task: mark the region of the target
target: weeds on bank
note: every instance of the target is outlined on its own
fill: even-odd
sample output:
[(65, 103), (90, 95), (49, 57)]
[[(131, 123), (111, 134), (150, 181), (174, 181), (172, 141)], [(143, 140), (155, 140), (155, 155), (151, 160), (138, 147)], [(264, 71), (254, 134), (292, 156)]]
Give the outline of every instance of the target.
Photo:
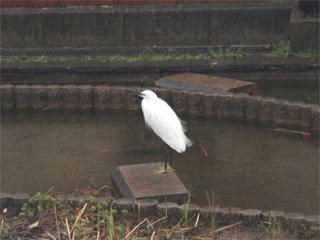
[(140, 219), (141, 215), (139, 207), (134, 214), (130, 213), (126, 209), (118, 210), (113, 208), (112, 204), (97, 201), (96, 197), (90, 196), (85, 199), (75, 202), (72, 198), (63, 202), (48, 194), (38, 193), (30, 198), (21, 208), (18, 215), (14, 217), (0, 219), (0, 239), (9, 239), (23, 237), (35, 237), (43, 239), (60, 239), (65, 238), (72, 239), (107, 239), (111, 240), (122, 239), (157, 239), (161, 238), (174, 239), (190, 239), (204, 224), (200, 224), (200, 214), (193, 216), (189, 210), (190, 195), (183, 213), (180, 219), (169, 224), (167, 209), (163, 216), (159, 215), (147, 218)]
[[(132, 56), (116, 55), (105, 55), (85, 56), (79, 59), (80, 61), (87, 62), (117, 62), (130, 63), (153, 62), (176, 61), (185, 61), (206, 60), (224, 58), (240, 58), (245, 56), (245, 54), (239, 50), (240, 51), (234, 52), (229, 49), (214, 52), (213, 51), (206, 54), (179, 54), (175, 53), (163, 54), (157, 54), (143, 53), (136, 55)], [(18, 55), (0, 60), (3, 62), (14, 63), (29, 63), (34, 62), (38, 63), (57, 62), (65, 62), (67, 58), (54, 58), (50, 59), (44, 55), (36, 57), (30, 57), (26, 55)]]
[[(243, 52), (240, 48), (236, 51), (229, 49), (223, 49), (216, 51), (211, 51), (207, 53), (199, 54), (182, 54), (178, 52), (174, 49), (169, 49), (167, 54), (151, 54), (147, 48), (139, 54), (131, 56), (119, 55), (103, 55), (85, 56), (79, 59), (73, 58), (68, 59), (71, 60), (79, 60), (85, 62), (115, 62), (130, 63), (153, 62), (178, 61), (186, 61), (207, 60), (211, 60), (225, 58), (241, 58), (251, 55)], [(296, 53), (291, 50), (290, 46), (290, 42), (288, 41), (283, 43), (272, 51), (263, 55), (267, 57), (273, 58), (280, 57), (288, 57), (293, 56), (302, 58), (309, 57), (320, 57), (320, 51), (314, 50), (301, 51)], [(59, 58), (49, 58), (45, 55), (40, 56), (32, 57), (25, 55), (17, 55), (7, 58), (1, 59), (1, 62), (18, 63), (29, 63), (33, 62), (37, 63), (58, 62), (65, 62), (68, 58), (61, 57)]]
[[(134, 214), (125, 209), (119, 210), (115, 209), (111, 203), (103, 202), (98, 201), (95, 197), (89, 196), (85, 199), (78, 201), (70, 199), (63, 202), (48, 194), (42, 194), (38, 193), (30, 198), (23, 206), (15, 217), (0, 217), (0, 239), (6, 239), (27, 238), (50, 239), (107, 239), (111, 240), (142, 239), (197, 239), (202, 240), (218, 238), (225, 239), (235, 238), (240, 239), (257, 238), (264, 236), (273, 239), (286, 239), (288, 228), (288, 224), (281, 221), (275, 216), (272, 213), (268, 221), (262, 222), (254, 230), (245, 228), (237, 229), (241, 222), (220, 226), (216, 224), (216, 219), (213, 192), (211, 196), (206, 192), (210, 210), (209, 218), (203, 219), (200, 213), (191, 211), (189, 207), (190, 199), (190, 194), (179, 218), (168, 219), (168, 212), (166, 208), (164, 212), (145, 217), (141, 215), (139, 207)], [(317, 237), (320, 233), (320, 225), (316, 224), (306, 230), (303, 236), (310, 239)], [(3, 212), (4, 216), (7, 212), (6, 209)]]
[(33, 63), (31, 62), (40, 63), (47, 63), (49, 60), (48, 56), (44, 55), (35, 57), (30, 57), (26, 55), (16, 55), (5, 59), (1, 59), (1, 62), (16, 63)]
[(264, 221), (260, 223), (257, 227), (257, 230), (261, 231), (263, 233), (268, 237), (275, 239), (283, 239), (285, 236), (286, 232), (284, 223), (278, 218), (275, 216), (273, 212), (271, 212), (268, 221)]
[(320, 56), (320, 51), (318, 50), (309, 50), (305, 51), (293, 52), (293, 51), (290, 46), (290, 42), (288, 41), (283, 43), (278, 47), (274, 49), (274, 50), (270, 52), (265, 54), (266, 56), (271, 58), (282, 57), (288, 57), (293, 56), (301, 58), (311, 57), (314, 58), (319, 58)]

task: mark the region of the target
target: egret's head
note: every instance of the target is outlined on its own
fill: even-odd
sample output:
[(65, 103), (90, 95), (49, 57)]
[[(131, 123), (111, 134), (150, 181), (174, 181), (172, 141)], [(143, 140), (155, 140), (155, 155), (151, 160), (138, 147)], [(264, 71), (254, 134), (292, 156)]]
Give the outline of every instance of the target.
[(157, 96), (153, 91), (149, 90), (145, 90), (143, 91), (138, 95), (141, 97), (145, 99), (150, 99), (157, 98)]

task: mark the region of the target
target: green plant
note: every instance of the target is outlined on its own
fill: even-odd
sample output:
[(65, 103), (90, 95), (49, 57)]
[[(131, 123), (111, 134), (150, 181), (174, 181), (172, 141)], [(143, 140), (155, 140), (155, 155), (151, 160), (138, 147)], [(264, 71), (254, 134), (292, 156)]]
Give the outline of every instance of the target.
[(283, 43), (278, 47), (272, 51), (266, 54), (267, 57), (287, 57), (291, 54), (290, 43), (289, 41)]
[(31, 61), (33, 60), (35, 62), (47, 63), (48, 61), (48, 57), (46, 56), (40, 56), (38, 57), (32, 58)]
[(128, 210), (127, 209), (123, 209), (122, 208), (121, 213), (123, 216), (127, 216), (128, 214)]
[(54, 197), (50, 195), (45, 194), (41, 194), (39, 191), (38, 193), (31, 197), (30, 197), (26, 203), (24, 203), (21, 209), (24, 212), (28, 212), (33, 211), (40, 212), (43, 210), (50, 209), (55, 205), (59, 208), (61, 208), (62, 204), (61, 202)]
[(206, 189), (206, 195), (210, 210), (210, 217), (211, 227), (213, 231), (216, 226), (216, 217), (214, 202), (214, 193), (212, 190), (212, 195), (211, 199)]
[(115, 239), (115, 232), (114, 219), (112, 214), (109, 214), (107, 218), (108, 219), (107, 223), (108, 229), (108, 239), (111, 240)]
[(117, 234), (121, 236), (123, 235), (125, 229), (124, 228), (123, 224), (120, 223), (120, 225), (119, 223), (116, 229), (117, 229)]
[(221, 50), (213, 52), (213, 51), (210, 52), (210, 56), (215, 59), (220, 58), (241, 58), (245, 56), (245, 54), (239, 49), (235, 52), (230, 49), (224, 49), (226, 50)]
[(191, 194), (189, 191), (187, 202), (185, 205), (184, 210), (184, 217), (185, 225), (187, 228), (188, 224), (189, 210), (190, 202)]
[(308, 57), (318, 57), (319, 59), (320, 55), (320, 51), (318, 50), (319, 51), (315, 50), (309, 50), (305, 51), (301, 51), (297, 53), (294, 53), (295, 56), (303, 58)]
[(258, 226), (258, 228), (267, 234), (267, 236), (274, 238), (283, 238), (285, 234), (285, 227), (282, 221), (279, 218), (278, 219), (272, 211), (271, 213), (268, 220), (268, 221), (261, 222)]

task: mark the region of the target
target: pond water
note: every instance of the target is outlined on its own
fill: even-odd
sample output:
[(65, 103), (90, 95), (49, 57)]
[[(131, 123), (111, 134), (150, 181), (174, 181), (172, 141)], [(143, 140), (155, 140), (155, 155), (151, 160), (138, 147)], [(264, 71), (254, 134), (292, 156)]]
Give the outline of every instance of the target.
[[(193, 199), (201, 205), (207, 205), (206, 195), (205, 191), (214, 192), (215, 204), (224, 207), (271, 209), (314, 214), (319, 212), (319, 154), (318, 141), (313, 139), (305, 139), (295, 135), (285, 135), (274, 132), (266, 126), (236, 122), (219, 121), (188, 116), (181, 116), (188, 124), (190, 139), (199, 143), (207, 150), (207, 159), (196, 144), (183, 154), (173, 153), (174, 167), (185, 184), (191, 188)], [(141, 113), (117, 112), (110, 112), (101, 114), (53, 113), (3, 113), (1, 119), (1, 192), (20, 193), (34, 193), (38, 191), (45, 191), (54, 186), (56, 191), (74, 188), (84, 181), (91, 179), (99, 186), (110, 184), (110, 172), (119, 165), (162, 161), (164, 157), (161, 144), (157, 137), (145, 127)]]

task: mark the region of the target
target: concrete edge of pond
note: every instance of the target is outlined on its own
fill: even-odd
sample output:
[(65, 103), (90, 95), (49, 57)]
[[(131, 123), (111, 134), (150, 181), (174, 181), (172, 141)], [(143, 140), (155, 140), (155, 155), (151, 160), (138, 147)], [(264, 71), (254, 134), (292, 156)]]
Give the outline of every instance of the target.
[[(199, 215), (199, 219), (206, 225), (210, 225), (212, 217), (214, 217), (214, 221), (219, 224), (230, 224), (241, 221), (243, 226), (255, 226), (262, 222), (266, 222), (275, 221), (280, 222), (286, 226), (290, 230), (295, 230), (299, 229), (303, 230), (316, 224), (320, 224), (320, 215), (307, 215), (299, 213), (286, 213), (282, 211), (274, 210), (268, 210), (264, 211), (257, 209), (242, 209), (234, 207), (228, 207), (224, 208), (208, 206), (200, 207), (195, 204), (180, 204), (173, 202), (159, 202), (154, 199), (146, 199), (138, 200), (126, 198), (121, 198), (117, 199), (108, 197), (97, 197), (94, 201), (111, 204), (115, 209), (120, 210), (126, 209), (131, 214), (139, 214), (139, 216), (152, 216), (160, 213), (166, 213), (170, 220), (180, 220), (186, 213), (191, 217)], [(0, 207), (1, 213), (6, 207), (10, 212), (10, 209), (20, 209), (25, 202), (29, 199), (30, 195), (26, 194), (14, 194), (0, 193)], [(56, 198), (60, 201), (68, 202), (71, 204), (78, 204), (82, 201), (85, 201), (88, 197), (87, 195), (77, 196), (57, 195)]]
[(232, 72), (261, 71), (284, 70), (296, 71), (317, 70), (319, 69), (319, 58), (313, 57), (268, 57), (261, 54), (255, 54), (255, 55), (237, 58), (224, 58), (201, 60), (182, 60), (176, 61), (172, 60), (160, 61), (136, 62), (132, 63), (126, 62), (112, 62), (108, 61), (104, 62), (87, 62), (80, 59), (52, 62), (2, 62), (0, 67), (2, 74), (11, 73), (50, 73), (54, 72), (65, 73), (133, 73), (159, 73), (166, 72), (170, 73), (185, 72)]
[[(148, 89), (154, 90), (159, 96), (167, 101), (172, 106), (174, 110), (180, 113), (189, 113), (195, 115), (215, 118), (220, 119), (239, 119), (260, 122), (276, 127), (283, 126), (302, 129), (319, 134), (320, 126), (320, 106), (317, 104), (308, 104), (301, 102), (294, 102), (286, 100), (257, 96), (251, 96), (241, 93), (231, 94), (207, 94), (153, 87)], [(143, 89), (140, 87), (108, 86), (104, 85), (98, 86), (82, 85), (78, 86), (74, 85), (17, 85), (5, 84), (0, 86), (1, 100), (1, 111), (54, 111), (89, 112), (105, 112), (109, 110), (120, 110), (139, 111), (140, 107), (140, 99), (127, 90), (139, 92)]]

